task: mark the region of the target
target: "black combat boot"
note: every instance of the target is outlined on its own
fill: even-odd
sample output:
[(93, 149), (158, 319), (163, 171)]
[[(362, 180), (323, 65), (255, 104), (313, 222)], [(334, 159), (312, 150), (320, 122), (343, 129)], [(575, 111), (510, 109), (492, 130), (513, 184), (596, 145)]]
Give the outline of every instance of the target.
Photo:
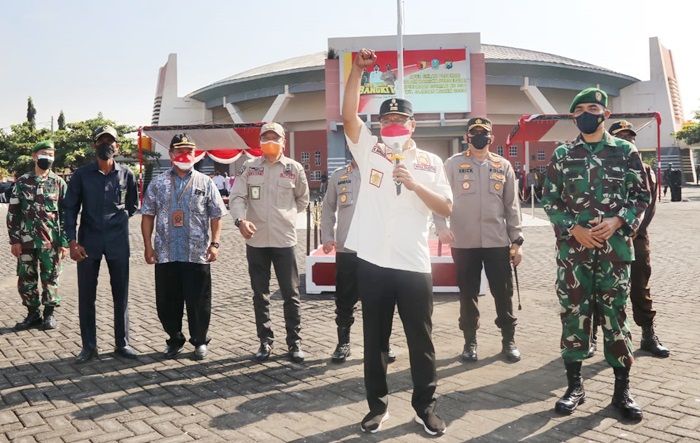
[(461, 356), (462, 361), (467, 362), (474, 362), (478, 360), (477, 353), (477, 346), (476, 331), (470, 331), (464, 333), (465, 341), (463, 352)]
[(513, 362), (518, 362), (521, 358), (521, 354), (514, 342), (514, 335), (515, 329), (512, 325), (511, 327), (507, 327), (501, 328), (502, 338), (502, 349), (501, 353), (505, 356), (508, 361)]
[(39, 325), (42, 323), (42, 318), (38, 308), (36, 307), (28, 307), (28, 313), (24, 320), (15, 324), (14, 330), (19, 331), (26, 330)]
[(568, 388), (563, 396), (555, 403), (555, 411), (561, 414), (569, 415), (573, 413), (577, 407), (579, 405), (584, 403), (586, 397), (582, 382), (581, 371), (582, 362), (572, 362), (570, 363), (565, 363), (566, 372), (568, 384)]
[(345, 362), (347, 358), (351, 355), (350, 338), (350, 327), (337, 327), (338, 342), (337, 346), (332, 356), (332, 362), (337, 363), (341, 363)]
[(638, 421), (642, 419), (642, 411), (639, 405), (636, 404), (634, 400), (630, 395), (629, 390), (629, 368), (624, 368), (614, 367), (615, 381), (614, 392), (611, 405), (619, 410), (624, 418), (631, 420)]
[(665, 358), (670, 355), (670, 350), (662, 345), (655, 333), (653, 324), (642, 327), (642, 337), (640, 346), (641, 350), (649, 352), (656, 357)]
[(46, 306), (44, 309), (43, 323), (42, 326), (44, 330), (51, 330), (57, 328), (57, 322), (54, 315), (54, 306)]
[(597, 332), (598, 330), (597, 325), (593, 330), (590, 338), (589, 349), (588, 353), (586, 357), (586, 358), (590, 358), (594, 356), (597, 350)]

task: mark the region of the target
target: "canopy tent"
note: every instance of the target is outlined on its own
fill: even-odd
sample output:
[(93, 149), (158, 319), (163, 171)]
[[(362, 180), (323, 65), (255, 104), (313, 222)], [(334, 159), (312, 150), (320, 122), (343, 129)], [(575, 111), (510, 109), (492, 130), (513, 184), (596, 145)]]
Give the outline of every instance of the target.
[(145, 135), (163, 146), (168, 147), (173, 136), (178, 133), (186, 132), (194, 141), (197, 147), (196, 155), (199, 162), (206, 154), (215, 161), (224, 164), (230, 164), (234, 162), (243, 154), (253, 157), (261, 156), (259, 145), (260, 128), (262, 124), (259, 124), (236, 124), (202, 125), (156, 126), (147, 126), (140, 129), (139, 136)]
[[(201, 161), (205, 155), (218, 163), (227, 164), (234, 163), (243, 153), (249, 157), (258, 157), (262, 155), (259, 143), (261, 122), (252, 124), (220, 124), (198, 125), (154, 126), (146, 126), (138, 129), (138, 140), (140, 171), (142, 171), (143, 159), (142, 151), (146, 148), (143, 137), (144, 135), (164, 147), (169, 147), (172, 137), (178, 133), (187, 133), (197, 146), (195, 162)], [(139, 178), (141, 191), (143, 186), (142, 173)]]
[[(534, 141), (564, 142), (573, 140), (580, 134), (574, 123), (571, 114), (538, 114), (530, 115), (526, 114), (521, 116), (506, 140), (506, 146), (509, 147), (514, 144), (524, 144), (526, 153), (526, 163), (529, 158), (529, 142)], [(627, 120), (635, 126), (635, 132), (639, 133), (655, 121), (657, 138), (657, 166), (661, 163), (660, 153), (661, 133), (661, 115), (657, 112), (648, 112), (644, 113), (612, 113), (608, 120)], [(657, 167), (657, 182), (661, 183), (660, 168)]]

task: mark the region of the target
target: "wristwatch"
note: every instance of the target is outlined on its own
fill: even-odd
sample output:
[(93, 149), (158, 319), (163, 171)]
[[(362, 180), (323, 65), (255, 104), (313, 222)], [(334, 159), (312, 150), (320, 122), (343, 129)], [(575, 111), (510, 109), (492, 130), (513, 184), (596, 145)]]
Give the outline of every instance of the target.
[(234, 222), (234, 224), (236, 227), (240, 227), (240, 225), (243, 220), (239, 218), (236, 218)]
[(220, 248), (220, 243), (218, 242), (211, 242), (210, 245), (211, 247)]
[(523, 237), (519, 237), (519, 238), (513, 241), (512, 240), (512, 244), (515, 244), (521, 247), (524, 242), (524, 238)]

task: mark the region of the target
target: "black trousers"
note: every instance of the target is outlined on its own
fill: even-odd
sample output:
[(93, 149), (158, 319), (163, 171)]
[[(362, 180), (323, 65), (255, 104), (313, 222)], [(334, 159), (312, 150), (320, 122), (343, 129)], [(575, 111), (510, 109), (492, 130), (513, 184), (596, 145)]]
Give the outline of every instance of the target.
[(509, 247), (501, 247), (499, 248), (452, 248), (452, 256), (456, 267), (457, 281), (460, 291), (460, 310), (459, 327), (464, 333), (465, 337), (473, 335), (480, 326), (480, 315), (478, 307), (478, 297), (481, 279), (481, 269), (483, 264), (491, 292), (494, 298), (497, 316), (495, 322), (496, 326), (502, 329), (514, 328), (518, 322), (513, 313), (513, 284), (509, 251)]
[(656, 313), (652, 305), (652, 299), (649, 286), (649, 282), (651, 271), (649, 241), (646, 236), (639, 236), (634, 239), (635, 261), (631, 262), (630, 287), (630, 298), (632, 306), (634, 322), (641, 327), (653, 325), (654, 318)]
[[(79, 316), (82, 344), (83, 348), (93, 349), (97, 347), (96, 338), (96, 315), (95, 308), (97, 284), (101, 261), (101, 256), (97, 259), (87, 258), (77, 264), (79, 300)], [(129, 257), (117, 259), (107, 259), (107, 263), (110, 277), (110, 282), (113, 301), (115, 346), (119, 348), (128, 345), (128, 292), (129, 270)]]
[(181, 346), (185, 343), (186, 339), (182, 332), (182, 317), (186, 305), (189, 332), (190, 336), (190, 343), (196, 346), (209, 343), (208, 331), (211, 314), (211, 281), (210, 264), (205, 264), (182, 262), (170, 262), (155, 265), (156, 306), (158, 315), (164, 330), (168, 335), (167, 344), (173, 346)]
[(417, 412), (422, 413), (434, 410), (436, 401), (435, 394), (437, 383), (434, 346), (431, 339), (433, 302), (432, 297), (432, 278), (430, 273), (419, 273), (380, 267), (359, 258), (358, 271), (358, 285), (362, 304), (364, 339), (364, 374), (367, 399), (370, 411), (377, 413), (383, 413), (388, 407), (388, 389), (386, 377), (388, 358), (385, 348), (386, 339), (391, 331), (391, 320), (396, 305), (403, 325), (407, 341), (413, 386), (412, 405)]
[(299, 284), (299, 278), (294, 247), (280, 248), (260, 248), (247, 245), (246, 248), (249, 271), (253, 293), (253, 300), (258, 339), (262, 342), (272, 343), (274, 339), (269, 311), (270, 299), (270, 293), (269, 284), (271, 276), (271, 263), (274, 268), (284, 302), (283, 306), (286, 330), (286, 342), (289, 347), (295, 342), (301, 340), (300, 334), (301, 326)]
[[(359, 297), (358, 280), (358, 264), (360, 260), (355, 252), (336, 252), (336, 287), (335, 298), (336, 308), (335, 312), (336, 316), (335, 322), (339, 328), (350, 328), (355, 322), (354, 314)], [(386, 331), (387, 334), (383, 351), (388, 351), (389, 347), (389, 340), (392, 328), (393, 316), (394, 312), (392, 308), (391, 316), (389, 319), (389, 326)]]

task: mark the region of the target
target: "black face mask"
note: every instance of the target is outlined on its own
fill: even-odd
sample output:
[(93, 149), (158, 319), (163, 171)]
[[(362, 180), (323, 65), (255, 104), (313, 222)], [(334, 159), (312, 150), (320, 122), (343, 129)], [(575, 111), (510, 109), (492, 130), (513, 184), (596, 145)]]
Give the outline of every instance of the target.
[(490, 136), (486, 134), (477, 134), (470, 136), (470, 140), (469, 143), (475, 148), (480, 150), (485, 148), (490, 142)]
[(39, 168), (43, 170), (47, 170), (50, 169), (54, 161), (53, 159), (44, 158), (41, 158), (37, 159), (36, 164)]
[(115, 152), (115, 148), (113, 144), (104, 143), (97, 146), (96, 150), (98, 158), (105, 161), (110, 159), (114, 156)]
[(598, 115), (587, 112), (583, 112), (582, 114), (575, 118), (576, 125), (581, 132), (585, 134), (591, 134), (595, 132), (599, 126), (605, 119), (604, 113)]

